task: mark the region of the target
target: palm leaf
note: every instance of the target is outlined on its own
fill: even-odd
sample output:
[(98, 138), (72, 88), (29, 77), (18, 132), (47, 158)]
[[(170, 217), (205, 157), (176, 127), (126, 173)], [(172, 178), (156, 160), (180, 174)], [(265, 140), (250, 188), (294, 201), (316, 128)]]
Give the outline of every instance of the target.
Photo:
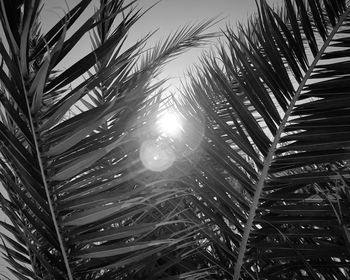
[[(133, 44), (127, 43), (127, 33), (143, 14), (131, 3), (127, 4), (123, 1), (101, 1), (100, 7), (76, 29), (72, 29), (72, 24), (80, 18), (90, 1), (81, 1), (67, 15), (45, 34), (41, 34), (38, 18), (41, 8), (39, 1), (0, 1), (0, 21), (6, 36), (0, 44), (0, 53), (4, 60), (0, 72), (1, 86), (0, 93), (1, 111), (0, 134), (1, 141), (0, 178), (7, 193), (0, 197), (2, 210), (9, 220), (0, 224), (5, 229), (2, 249), (14, 275), (19, 279), (142, 279), (146, 277), (169, 277), (192, 272), (195, 265), (195, 254), (199, 249), (193, 247), (198, 228), (189, 224), (182, 213), (185, 189), (177, 188), (165, 177), (145, 169), (139, 159), (139, 151), (142, 140), (153, 135), (149, 132), (139, 130), (140, 124), (151, 129), (161, 99), (156, 93), (162, 83), (150, 83), (159, 69), (168, 59), (205, 40), (211, 35), (203, 33), (211, 21), (180, 30), (174, 40), (168, 40), (156, 46), (144, 59), (148, 64), (138, 63), (142, 56), (144, 45), (150, 35)], [(75, 63), (67, 66), (65, 71), (60, 71), (58, 67), (62, 61), (89, 31), (92, 37), (93, 50)]]
[[(347, 92), (348, 72), (345, 61), (349, 58), (349, 10), (344, 1), (294, 1), (286, 0), (280, 12), (273, 11), (263, 0), (259, 2), (257, 15), (249, 19), (248, 28), (240, 26), (237, 34), (229, 28), (225, 31), (226, 42), (218, 47), (218, 58), (211, 54), (203, 55), (201, 66), (190, 74), (191, 78), (184, 91), (184, 102), (180, 108), (190, 124), (193, 115), (199, 114), (204, 116), (205, 133), (200, 147), (205, 156), (193, 165), (194, 171), (188, 184), (196, 194), (189, 204), (196, 217), (206, 229), (201, 232), (209, 241), (210, 254), (222, 263), (217, 273), (224, 278), (243, 279), (347, 279), (349, 271), (348, 262), (349, 258), (348, 217), (346, 208), (348, 204), (349, 151), (347, 116), (348, 111)], [(188, 110), (194, 110), (194, 114), (188, 114)]]

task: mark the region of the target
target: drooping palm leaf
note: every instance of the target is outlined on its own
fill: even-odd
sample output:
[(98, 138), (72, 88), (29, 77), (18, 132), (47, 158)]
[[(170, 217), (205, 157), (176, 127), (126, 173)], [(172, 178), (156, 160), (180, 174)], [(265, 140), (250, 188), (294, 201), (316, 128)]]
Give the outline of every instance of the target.
[(227, 41), (218, 48), (219, 58), (209, 54), (203, 57), (201, 67), (191, 75), (191, 81), (185, 90), (185, 101), (182, 110), (185, 116), (188, 108), (202, 108), (196, 111), (205, 116), (205, 132), (200, 149), (206, 155), (192, 167), (196, 170), (191, 175), (188, 182), (195, 194), (189, 201), (189, 206), (206, 229), (202, 231), (202, 236), (209, 242), (208, 251), (220, 266), (218, 270), (222, 278), (251, 279), (347, 279), (349, 275), (349, 173), (348, 85), (349, 73), (346, 62), (349, 58), (349, 32), (350, 8), (342, 1), (286, 1), (278, 14), (263, 1), (259, 2), (257, 15), (251, 18), (247, 28), (241, 26), (237, 35), (229, 27), (225, 33)]
[[(4, 62), (0, 71), (1, 87), (1, 111), (0, 134), (1, 140), (0, 179), (7, 192), (0, 197), (2, 210), (9, 217), (9, 222), (1, 222), (1, 226), (5, 229), (3, 250), (14, 274), (19, 279), (143, 279), (147, 277), (170, 277), (181, 274), (196, 275), (194, 255), (199, 250), (193, 247), (198, 228), (190, 225), (181, 216), (184, 190), (172, 187), (170, 182), (145, 169), (139, 159), (139, 151), (142, 140), (153, 135), (140, 132), (137, 128), (140, 124), (149, 125), (160, 101), (155, 92), (161, 83), (152, 84), (150, 80), (167, 59), (208, 38), (203, 32), (210, 25), (211, 21), (186, 29), (180, 30), (176, 41), (167, 40), (149, 54), (147, 64), (140, 67), (137, 63), (142, 53), (142, 48), (149, 36), (125, 47), (129, 30), (139, 19), (142, 13), (123, 1), (101, 1), (100, 8), (79, 27), (75, 29), (73, 24), (91, 2), (83, 0), (46, 34), (41, 34), (38, 19), (41, 5), (39, 1), (1, 1), (0, 18), (5, 37), (0, 44), (0, 53)], [(67, 66), (65, 71), (59, 70), (60, 63), (87, 32), (92, 32), (93, 50), (75, 63)]]

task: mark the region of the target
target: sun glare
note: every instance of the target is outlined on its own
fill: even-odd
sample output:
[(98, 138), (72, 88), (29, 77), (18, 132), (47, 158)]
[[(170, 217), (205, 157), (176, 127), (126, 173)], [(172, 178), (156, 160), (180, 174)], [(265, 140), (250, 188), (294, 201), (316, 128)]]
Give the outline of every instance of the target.
[(148, 169), (154, 171), (159, 172), (163, 171), (167, 169), (172, 165), (175, 160), (175, 155), (173, 150), (165, 143), (160, 140), (145, 140), (141, 145), (140, 154), (140, 158), (144, 166)]
[(150, 139), (145, 141), (141, 144), (140, 153), (140, 158), (144, 166), (148, 169), (153, 171), (160, 172), (165, 170), (169, 168), (175, 162), (176, 158), (174, 151), (170, 144), (169, 139), (173, 138), (178, 137), (183, 130), (182, 123), (179, 115), (172, 111), (166, 111), (161, 114), (155, 124), (156, 126), (158, 137), (155, 139)]
[(182, 124), (179, 115), (174, 112), (164, 112), (159, 118), (157, 122), (157, 126), (160, 132), (163, 136), (172, 137), (178, 136), (179, 134), (182, 130)]

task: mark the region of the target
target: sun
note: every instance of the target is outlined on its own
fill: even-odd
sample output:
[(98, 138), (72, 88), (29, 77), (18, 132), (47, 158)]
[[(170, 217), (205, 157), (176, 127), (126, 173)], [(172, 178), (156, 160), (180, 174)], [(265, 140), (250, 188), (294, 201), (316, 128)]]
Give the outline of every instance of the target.
[(170, 137), (174, 137), (178, 136), (183, 129), (182, 126), (182, 122), (180, 117), (177, 113), (170, 111), (162, 113), (156, 123), (157, 126), (162, 136)]
[(179, 114), (173, 111), (163, 111), (159, 116), (155, 124), (158, 136), (156, 138), (143, 141), (140, 148), (140, 159), (144, 166), (149, 170), (157, 172), (161, 172), (167, 169), (172, 166), (176, 159), (176, 155), (172, 144), (175, 137), (178, 139), (183, 136), (184, 131), (182, 122), (181, 118)]
[(153, 171), (161, 172), (171, 167), (175, 160), (176, 160), (176, 156), (173, 148), (171, 144), (173, 139), (179, 137), (183, 131), (183, 127), (180, 115), (173, 111), (164, 111), (158, 118), (155, 124), (156, 126), (158, 136), (154, 139), (149, 139), (142, 142), (140, 149), (140, 157), (141, 161), (146, 168)]

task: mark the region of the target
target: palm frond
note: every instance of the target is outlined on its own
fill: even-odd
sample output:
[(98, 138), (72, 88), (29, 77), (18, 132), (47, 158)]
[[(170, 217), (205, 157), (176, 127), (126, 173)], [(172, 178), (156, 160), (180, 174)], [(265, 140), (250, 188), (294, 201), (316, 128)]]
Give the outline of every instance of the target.
[(195, 195), (190, 205), (196, 217), (206, 228), (201, 234), (210, 241), (209, 252), (222, 266), (217, 270), (226, 278), (241, 279), (331, 279), (346, 279), (349, 273), (348, 220), (346, 212), (349, 173), (348, 132), (346, 121), (348, 108), (346, 87), (348, 78), (345, 61), (349, 58), (348, 48), (349, 8), (344, 1), (294, 1), (286, 0), (280, 12), (273, 11), (263, 0), (259, 2), (257, 15), (251, 18), (247, 28), (241, 26), (237, 34), (227, 27), (225, 44), (221, 44), (218, 49), (218, 58), (212, 55), (203, 56), (201, 66), (191, 75), (191, 81), (184, 90), (183, 113), (189, 108), (198, 107), (197, 112), (205, 116), (205, 133), (200, 147), (205, 156), (193, 166), (194, 171), (189, 180)]
[[(1, 111), (0, 134), (1, 143), (0, 164), (0, 179), (7, 193), (0, 197), (2, 210), (10, 220), (0, 223), (4, 230), (2, 248), (11, 267), (10, 271), (19, 279), (144, 279), (148, 277), (171, 277), (177, 275), (199, 275), (204, 272), (193, 272), (196, 262), (195, 238), (198, 232), (197, 226), (189, 224), (184, 215), (183, 197), (187, 190), (176, 187), (165, 177), (145, 169), (139, 158), (140, 143), (152, 134), (145, 130), (141, 131), (138, 126), (151, 127), (160, 98), (155, 94), (162, 83), (150, 83), (154, 73), (169, 59), (209, 37), (204, 32), (210, 22), (180, 31), (176, 41), (167, 41), (152, 54), (148, 64), (141, 67), (137, 64), (149, 35), (125, 48), (128, 32), (143, 14), (131, 3), (127, 4), (123, 1), (101, 1), (99, 8), (76, 29), (72, 29), (73, 23), (78, 20), (91, 1), (85, 0), (80, 2), (60, 21), (44, 35), (40, 33), (38, 17), (41, 10), (39, 1), (0, 1), (0, 21), (5, 34), (4, 41), (0, 42), (0, 53), (4, 61), (0, 71), (1, 86), (0, 93)], [(92, 37), (93, 50), (62, 72), (58, 66), (88, 31)], [(85, 105), (80, 111), (75, 108)]]

